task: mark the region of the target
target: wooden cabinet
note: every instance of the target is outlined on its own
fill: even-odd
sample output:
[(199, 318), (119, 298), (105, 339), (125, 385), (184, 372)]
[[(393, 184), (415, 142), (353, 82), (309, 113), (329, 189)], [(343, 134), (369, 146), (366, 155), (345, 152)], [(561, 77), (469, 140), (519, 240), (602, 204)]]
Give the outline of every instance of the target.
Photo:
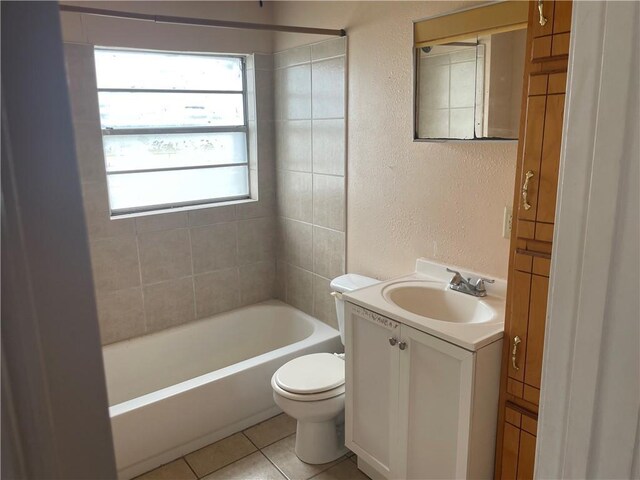
[(497, 402), (500, 357), (502, 344), (498, 341), (472, 352), (348, 302), (345, 316), (346, 388), (346, 445), (379, 474), (390, 479), (491, 478), (493, 470), (493, 440), (496, 434)]
[(527, 51), (514, 200), (514, 217), (511, 244), (501, 385), (495, 477), (505, 479), (525, 479), (533, 477), (538, 406), (540, 392), (551, 253), (554, 227), (567, 74), (572, 2), (544, 0), (542, 10), (547, 22), (541, 25), (538, 2), (531, 2), (528, 25)]

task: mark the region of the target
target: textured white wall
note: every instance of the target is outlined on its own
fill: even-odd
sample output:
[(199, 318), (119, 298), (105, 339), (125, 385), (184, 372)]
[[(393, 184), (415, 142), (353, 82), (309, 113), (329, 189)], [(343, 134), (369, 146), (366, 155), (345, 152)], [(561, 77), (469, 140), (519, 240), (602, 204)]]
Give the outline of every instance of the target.
[[(507, 273), (509, 240), (502, 238), (503, 207), (512, 203), (517, 143), (413, 143), (412, 138), (412, 92), (413, 86), (412, 21), (470, 6), (470, 2), (328, 2), (274, 2), (274, 23), (348, 29), (348, 85), (347, 260), (347, 271), (387, 278), (412, 271), (416, 257), (424, 257), (505, 278)], [(274, 37), (274, 51), (317, 41), (323, 37), (308, 35), (279, 34)]]

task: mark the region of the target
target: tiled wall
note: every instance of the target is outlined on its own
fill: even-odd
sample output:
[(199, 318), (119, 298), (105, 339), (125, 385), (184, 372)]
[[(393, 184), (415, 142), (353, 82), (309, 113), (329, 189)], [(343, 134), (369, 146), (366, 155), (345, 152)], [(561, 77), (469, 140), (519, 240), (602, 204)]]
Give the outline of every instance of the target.
[(273, 297), (275, 293), (275, 173), (273, 157), (273, 74), (271, 55), (257, 55), (248, 62), (248, 72), (251, 178), (253, 189), (259, 184), (259, 198), (257, 202), (114, 220), (110, 219), (98, 108), (92, 44), (65, 44), (77, 152), (83, 189), (83, 196), (90, 246), (102, 341), (106, 344), (152, 332)]
[[(420, 76), (419, 87), (420, 100), (419, 133), (422, 138), (474, 138), (476, 91), (476, 48), (464, 48), (459, 51), (434, 55), (422, 55), (420, 62)], [(479, 50), (478, 58), (483, 58), (481, 54)]]
[(276, 167), (277, 175), (277, 202), (279, 241), (277, 269), (278, 297), (289, 303), (337, 328), (335, 309), (329, 286), (329, 280), (345, 272), (345, 118), (346, 38), (339, 38), (274, 54)]

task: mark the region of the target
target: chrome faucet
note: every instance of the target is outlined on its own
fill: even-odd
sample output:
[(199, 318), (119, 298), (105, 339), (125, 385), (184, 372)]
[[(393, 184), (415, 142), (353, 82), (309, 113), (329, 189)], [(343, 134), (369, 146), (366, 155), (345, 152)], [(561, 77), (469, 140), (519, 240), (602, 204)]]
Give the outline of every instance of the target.
[(449, 283), (449, 289), (477, 297), (483, 297), (487, 295), (485, 283), (493, 284), (495, 280), (489, 279), (482, 277), (469, 277), (465, 279), (460, 272), (452, 269), (446, 268), (447, 271), (454, 274)]

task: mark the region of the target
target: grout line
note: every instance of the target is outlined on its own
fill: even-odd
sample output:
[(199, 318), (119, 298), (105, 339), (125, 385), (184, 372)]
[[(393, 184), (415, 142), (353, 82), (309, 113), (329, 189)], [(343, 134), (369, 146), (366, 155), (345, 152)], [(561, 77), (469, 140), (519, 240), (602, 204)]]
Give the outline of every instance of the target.
[(194, 475), (198, 480), (200, 478), (195, 471), (191, 466), (187, 460), (186, 457), (186, 455), (180, 457), (187, 465), (188, 467)]
[[(191, 276), (190, 274), (192, 288), (193, 308), (194, 317), (192, 320), (198, 319), (198, 312), (196, 298), (195, 281), (193, 250), (191, 232), (191, 228), (187, 227), (187, 231), (189, 246), (190, 256)], [(187, 226), (189, 223), (189, 219), (187, 215)]]
[(293, 480), (276, 464), (260, 449), (259, 450), (259, 451), (264, 458), (272, 465), (276, 468), (283, 477), (288, 480)]

